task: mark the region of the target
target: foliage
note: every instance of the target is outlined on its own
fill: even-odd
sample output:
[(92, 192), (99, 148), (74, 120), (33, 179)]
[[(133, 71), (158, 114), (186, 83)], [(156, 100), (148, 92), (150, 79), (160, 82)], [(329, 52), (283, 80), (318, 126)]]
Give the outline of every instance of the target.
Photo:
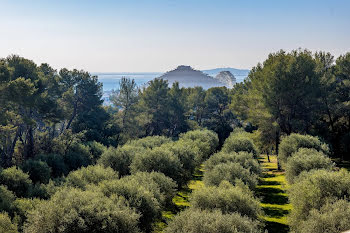
[(134, 208), (140, 214), (139, 225), (141, 229), (146, 229), (146, 231), (150, 231), (153, 223), (156, 218), (160, 217), (161, 212), (160, 204), (152, 192), (151, 192), (146, 188), (140, 185), (137, 180), (129, 180), (126, 182), (122, 179), (120, 180), (112, 180), (101, 182), (98, 187), (98, 190), (101, 190), (102, 193), (108, 197), (112, 197), (116, 195), (124, 197), (132, 208)]
[(84, 189), (89, 185), (93, 185), (92, 184), (96, 185), (101, 182), (105, 180), (109, 180), (118, 179), (118, 173), (116, 173), (113, 169), (109, 168), (104, 168), (103, 166), (99, 165), (95, 165), (93, 166), (91, 165), (87, 167), (83, 167), (75, 171), (70, 172), (66, 178), (66, 185), (69, 186)]
[(8, 189), (16, 194), (16, 196), (20, 197), (24, 197), (29, 195), (29, 191), (32, 185), (32, 181), (30, 179), (28, 174), (23, 172), (20, 168), (14, 166), (9, 168), (5, 169), (0, 172), (0, 184), (3, 185), (7, 186)]
[(188, 141), (181, 139), (177, 141), (172, 143), (163, 144), (161, 147), (165, 150), (169, 150), (174, 153), (174, 155), (178, 157), (182, 166), (182, 175), (184, 180), (186, 181), (191, 179), (196, 167), (198, 165), (196, 162), (196, 158), (198, 158), (200, 151), (199, 153), (199, 148), (195, 146), (190, 142), (192, 141)]
[(15, 196), (13, 193), (14, 192), (9, 191), (6, 186), (0, 185), (0, 212), (5, 211), (9, 213), (12, 213), (14, 209), (13, 202), (14, 202), (16, 197)]
[(139, 185), (144, 187), (154, 194), (154, 195), (163, 206), (167, 206), (171, 204), (172, 200), (176, 193), (176, 188), (177, 186), (175, 182), (170, 178), (166, 176), (162, 173), (156, 172), (137, 172), (135, 174), (121, 178), (122, 181), (127, 182), (135, 183), (135, 182)]
[(247, 217), (242, 217), (239, 213), (227, 214), (223, 214), (218, 210), (210, 211), (190, 208), (184, 211), (183, 211), (173, 219), (165, 230), (166, 233), (199, 233), (197, 232), (206, 233), (210, 233), (214, 232), (219, 233), (249, 233), (254, 232), (258, 233), (261, 232), (258, 220), (257, 222)]
[(111, 167), (114, 171), (118, 172), (119, 176), (123, 176), (131, 174), (130, 173), (130, 166), (135, 155), (138, 151), (142, 151), (142, 149), (140, 149), (134, 146), (128, 145), (124, 145), (123, 147), (119, 147), (117, 148), (111, 147), (106, 150), (101, 156), (102, 157), (98, 160), (98, 164), (100, 164), (104, 166), (105, 167)]
[(287, 162), (288, 157), (292, 156), (293, 153), (297, 152), (299, 148), (312, 148), (316, 150), (321, 151), (327, 154), (329, 153), (329, 149), (327, 145), (321, 142), (319, 138), (311, 136), (312, 135), (291, 134), (291, 135), (284, 137), (281, 142), (280, 146), (280, 150), (278, 156), (279, 159), (282, 163), (282, 165)]
[(11, 220), (7, 213), (6, 212), (4, 213), (0, 213), (0, 232), (13, 233), (18, 233), (17, 226), (11, 222)]
[(58, 154), (42, 154), (38, 156), (34, 159), (45, 162), (51, 169), (51, 176), (54, 177), (59, 177), (68, 173), (68, 169), (66, 164), (65, 164), (63, 156)]
[(239, 213), (243, 216), (249, 217), (256, 220), (261, 213), (260, 204), (258, 200), (254, 198), (253, 193), (249, 189), (238, 186), (234, 186), (227, 182), (228, 181), (224, 181), (217, 187), (213, 186), (209, 187), (204, 187), (198, 190), (195, 190), (191, 198), (191, 207), (196, 208), (203, 210), (212, 210), (217, 209), (221, 210), (223, 214)]
[(305, 171), (309, 171), (313, 169), (322, 169), (331, 170), (335, 166), (334, 165), (330, 158), (329, 158), (322, 152), (316, 151), (315, 149), (301, 148), (296, 152), (294, 154), (293, 152), (292, 156), (287, 159), (287, 162), (285, 166), (286, 174), (286, 178), (289, 183), (293, 183), (294, 179), (301, 173)]
[(293, 207), (290, 218), (290, 222), (292, 226), (297, 226), (300, 221), (307, 219), (313, 209), (320, 210), (322, 206), (329, 201), (333, 201), (339, 199), (343, 199), (350, 200), (350, 173), (343, 169), (338, 172), (333, 172), (325, 170), (315, 170), (308, 172), (302, 173), (291, 187), (289, 191), (289, 198)]
[(225, 142), (223, 146), (222, 151), (228, 153), (244, 151), (248, 152), (253, 154), (254, 158), (257, 158), (258, 153), (253, 141), (249, 136), (249, 133), (237, 130), (230, 134), (230, 135), (225, 141)]
[(150, 172), (154, 171), (162, 173), (176, 181), (179, 186), (183, 184), (185, 181), (181, 172), (182, 170), (182, 166), (178, 157), (168, 150), (163, 150), (165, 149), (159, 147), (152, 150), (148, 149), (143, 152), (136, 155), (131, 165), (131, 170), (132, 174), (133, 174), (139, 171)]
[(192, 130), (194, 131), (189, 131), (186, 133), (180, 135), (180, 139), (182, 139), (186, 141), (191, 141), (192, 145), (198, 147), (200, 152), (198, 155), (200, 157), (196, 158), (197, 163), (200, 163), (206, 160), (211, 154), (215, 152), (219, 144), (218, 136), (213, 131), (207, 130)]
[(229, 162), (238, 163), (243, 167), (250, 170), (250, 172), (257, 175), (261, 174), (261, 169), (259, 164), (257, 160), (253, 158), (253, 154), (243, 151), (237, 153), (235, 152), (228, 153), (224, 152), (220, 152), (216, 153), (209, 158), (205, 163), (205, 167), (206, 171), (209, 171), (213, 169), (216, 165)]
[(206, 185), (211, 186), (219, 186), (220, 183), (225, 180), (229, 182), (234, 185), (238, 182), (241, 181), (248, 186), (249, 186), (250, 189), (254, 189), (257, 184), (258, 180), (257, 182), (258, 177), (256, 174), (252, 174), (249, 170), (243, 167), (238, 163), (228, 162), (229, 163), (219, 164), (214, 167), (214, 168), (209, 171), (205, 172), (204, 175), (203, 180)]
[(107, 149), (107, 147), (100, 143), (95, 141), (91, 141), (86, 143), (87, 147), (88, 146), (90, 154), (92, 155), (92, 162), (95, 163)]
[(85, 232), (126, 232), (135, 233), (140, 231), (137, 226), (139, 215), (129, 208), (123, 199), (119, 197), (109, 198), (105, 196), (100, 192), (92, 191), (84, 191), (72, 188), (66, 188), (56, 193), (50, 200), (41, 202), (35, 209), (29, 212), (27, 221), (24, 227), (24, 232), (28, 233), (55, 232), (59, 229), (59, 232), (68, 232), (72, 233)]
[(171, 142), (171, 139), (164, 136), (147, 136), (149, 137), (140, 138), (142, 139), (133, 140), (127, 143), (127, 145), (133, 146), (136, 147), (142, 147), (148, 149), (153, 149), (153, 148), (161, 146), (162, 144)]
[(322, 206), (320, 210), (314, 209), (310, 211), (310, 216), (305, 220), (294, 226), (296, 232), (305, 233), (333, 232), (335, 233), (340, 232), (344, 232), (350, 229), (350, 202), (346, 200), (339, 200), (332, 203), (328, 203)]
[(51, 168), (46, 164), (48, 163), (38, 160), (28, 159), (30, 160), (26, 160), (22, 166), (23, 171), (29, 174), (30, 179), (35, 183), (39, 182), (40, 183), (48, 183), (51, 176)]

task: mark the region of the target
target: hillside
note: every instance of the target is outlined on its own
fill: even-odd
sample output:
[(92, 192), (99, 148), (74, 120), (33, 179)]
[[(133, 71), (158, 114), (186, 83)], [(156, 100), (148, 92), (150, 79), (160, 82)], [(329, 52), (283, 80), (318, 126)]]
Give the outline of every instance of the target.
[(205, 89), (207, 89), (212, 87), (216, 87), (227, 86), (226, 84), (198, 70), (194, 70), (193, 68), (189, 66), (182, 65), (180, 66), (179, 66), (175, 69), (167, 72), (163, 74), (163, 75), (158, 78), (160, 78), (168, 80), (170, 86), (171, 84), (175, 82), (179, 82), (181, 88), (182, 87), (190, 87), (201, 86)]

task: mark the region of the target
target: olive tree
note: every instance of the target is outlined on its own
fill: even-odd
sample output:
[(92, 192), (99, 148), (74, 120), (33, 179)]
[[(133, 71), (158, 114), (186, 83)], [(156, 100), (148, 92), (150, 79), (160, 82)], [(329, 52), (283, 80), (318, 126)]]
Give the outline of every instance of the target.
[(243, 167), (250, 170), (253, 173), (258, 175), (261, 173), (261, 169), (259, 164), (257, 160), (253, 158), (253, 154), (246, 152), (242, 151), (237, 153), (235, 152), (228, 153), (224, 152), (220, 152), (216, 153), (209, 158), (205, 163), (205, 170), (208, 171), (212, 169), (217, 165), (223, 163), (231, 162), (238, 163)]
[(234, 163), (230, 162), (229, 163), (219, 164), (217, 165), (212, 169), (204, 173), (204, 175), (203, 180), (206, 185), (211, 186), (218, 186), (221, 182), (225, 180), (229, 182), (234, 185), (238, 182), (241, 181), (245, 184), (251, 189), (254, 189), (258, 182), (258, 177), (256, 174), (252, 174), (249, 170), (243, 167), (238, 163)]
[(300, 221), (306, 220), (312, 209), (320, 210), (322, 206), (331, 200), (343, 199), (350, 200), (350, 173), (343, 168), (341, 171), (335, 172), (324, 170), (313, 170), (309, 172), (303, 172), (295, 181), (293, 185), (291, 185), (289, 192), (289, 198), (293, 208), (290, 217), (290, 223), (292, 227), (297, 226)]
[(255, 198), (254, 198), (253, 194), (249, 189), (239, 186), (234, 186), (226, 181), (223, 181), (218, 187), (214, 186), (206, 186), (198, 190), (194, 191), (191, 198), (191, 206), (194, 208), (198, 208), (202, 210), (212, 210), (217, 209), (221, 210), (223, 214), (239, 213), (243, 216), (249, 217), (256, 220), (261, 213), (260, 202)]
[(136, 233), (140, 232), (138, 228), (138, 224), (139, 214), (127, 206), (124, 199), (117, 196), (113, 198), (107, 197), (100, 192), (95, 191), (85, 191), (73, 188), (65, 188), (55, 193), (50, 200), (41, 202), (36, 208), (29, 212), (27, 221), (24, 226), (24, 233), (42, 233), (51, 232), (74, 233), (102, 232), (109, 233), (115, 232)]
[(333, 167), (334, 169), (334, 164), (328, 156), (327, 156), (322, 152), (320, 152), (314, 149), (301, 148), (295, 153), (293, 153), (293, 155), (287, 159), (287, 162), (285, 166), (286, 174), (286, 178), (289, 183), (293, 183), (295, 178), (301, 173), (304, 171), (309, 171), (315, 169), (321, 169), (332, 170)]
[(261, 230), (260, 223), (247, 217), (242, 216), (238, 213), (228, 214), (224, 214), (219, 210), (210, 211), (206, 210), (202, 210), (194, 208), (190, 208), (186, 210), (181, 212), (170, 222), (168, 226), (165, 230), (165, 233), (214, 233), (212, 232), (219, 233), (257, 233), (262, 232)]
[(288, 157), (292, 156), (292, 154), (296, 152), (301, 148), (312, 148), (318, 151), (321, 151), (326, 154), (329, 154), (329, 149), (327, 145), (321, 142), (319, 138), (309, 135), (304, 135), (293, 133), (288, 136), (282, 138), (281, 142), (279, 146), (279, 151), (278, 158), (283, 166), (287, 161)]

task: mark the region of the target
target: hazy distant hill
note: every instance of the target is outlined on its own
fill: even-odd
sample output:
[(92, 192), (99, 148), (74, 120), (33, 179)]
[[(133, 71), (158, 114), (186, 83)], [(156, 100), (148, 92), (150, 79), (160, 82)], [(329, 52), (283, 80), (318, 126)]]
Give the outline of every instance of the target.
[(162, 78), (168, 80), (170, 86), (171, 84), (175, 82), (179, 82), (180, 87), (190, 87), (201, 86), (205, 89), (212, 88), (210, 87), (215, 87), (228, 86), (227, 84), (204, 73), (202, 71), (196, 70), (189, 66), (181, 65), (182, 66), (178, 66), (176, 69), (166, 72), (158, 78)]
[(218, 68), (206, 70), (202, 70), (202, 72), (207, 74), (213, 77), (217, 76), (220, 72), (225, 71), (229, 71), (235, 76), (236, 80), (237, 83), (242, 82), (248, 75), (250, 71), (251, 70), (245, 69), (239, 69), (231, 68), (227, 67), (229, 68)]

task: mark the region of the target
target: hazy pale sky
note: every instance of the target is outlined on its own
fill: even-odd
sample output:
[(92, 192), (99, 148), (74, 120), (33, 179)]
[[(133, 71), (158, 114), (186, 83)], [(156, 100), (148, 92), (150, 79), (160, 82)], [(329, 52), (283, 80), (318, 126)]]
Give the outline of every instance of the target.
[(170, 1), (164, 0), (115, 1), (101, 0), (58, 0), (0, 0), (0, 57), (5, 57), (11, 54), (17, 54), (33, 60), (38, 63), (46, 62), (58, 69), (62, 67), (84, 69), (91, 72), (121, 72), (164, 71), (175, 68), (178, 64), (186, 64), (198, 69), (203, 69), (221, 67), (250, 68), (265, 59), (269, 53), (282, 49), (289, 51), (301, 47), (314, 51), (319, 50), (328, 51), (337, 56), (350, 51), (350, 1), (346, 0), (254, 0), (210, 0), (174, 0)]

